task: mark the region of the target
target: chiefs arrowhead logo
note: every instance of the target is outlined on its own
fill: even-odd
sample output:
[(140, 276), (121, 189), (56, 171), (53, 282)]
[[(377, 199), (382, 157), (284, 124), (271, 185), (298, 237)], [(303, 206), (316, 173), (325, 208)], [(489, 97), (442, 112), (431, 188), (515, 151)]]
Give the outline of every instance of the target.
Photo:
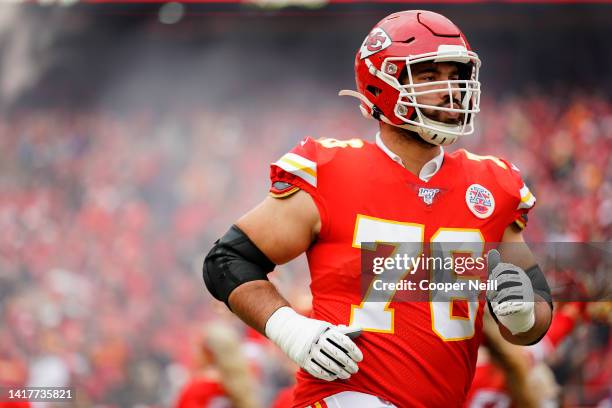
[(392, 42), (390, 38), (386, 32), (380, 28), (374, 28), (369, 34), (364, 41), (360, 49), (360, 59), (363, 59), (384, 49), (390, 46)]

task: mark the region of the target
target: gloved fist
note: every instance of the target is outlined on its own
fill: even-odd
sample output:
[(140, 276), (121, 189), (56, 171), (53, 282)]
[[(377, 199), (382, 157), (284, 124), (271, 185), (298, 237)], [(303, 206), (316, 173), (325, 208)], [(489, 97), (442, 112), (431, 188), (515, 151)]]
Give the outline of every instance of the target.
[(488, 290), (486, 295), (498, 320), (514, 335), (526, 332), (532, 328), (535, 323), (534, 293), (531, 281), (523, 269), (513, 264), (500, 262), (500, 254), (495, 248), (488, 252), (487, 258), (488, 266), (489, 280), (497, 282), (497, 290)]
[(327, 322), (308, 318), (298, 314), (292, 309), (288, 307), (282, 307), (273, 313), (266, 324), (265, 330), (266, 336), (276, 344), (295, 362), (314, 377), (328, 381), (332, 381), (339, 378), (345, 380), (358, 371), (357, 363), (363, 360), (362, 353), (352, 340), (344, 333), (348, 331), (346, 326), (335, 326)]

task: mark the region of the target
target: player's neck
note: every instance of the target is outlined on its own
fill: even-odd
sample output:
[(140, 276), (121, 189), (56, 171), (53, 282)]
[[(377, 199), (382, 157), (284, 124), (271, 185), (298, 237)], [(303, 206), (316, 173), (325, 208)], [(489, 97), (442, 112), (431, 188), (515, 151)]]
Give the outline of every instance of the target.
[(381, 126), (380, 133), (381, 138), (386, 147), (401, 158), (405, 168), (412, 173), (419, 176), (421, 170), (424, 165), (440, 153), (440, 147), (427, 143), (421, 139), (416, 134), (412, 135), (402, 129), (390, 125), (382, 124), (386, 126)]

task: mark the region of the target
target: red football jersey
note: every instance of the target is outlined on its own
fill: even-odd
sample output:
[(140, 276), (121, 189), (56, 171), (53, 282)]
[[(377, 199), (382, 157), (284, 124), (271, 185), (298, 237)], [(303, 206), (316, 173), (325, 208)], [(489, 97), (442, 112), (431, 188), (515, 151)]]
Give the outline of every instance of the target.
[(354, 341), (365, 355), (357, 373), (348, 380), (325, 381), (317, 379), (302, 370), (298, 372), (294, 407), (304, 407), (335, 393), (352, 390), (376, 395), (401, 407), (446, 407), (462, 405), (471, 384), (481, 337), (483, 301), (462, 301), (461, 296), (452, 301), (399, 301), (397, 292), (388, 292), (388, 299), (372, 301), (372, 290), (363, 290), (361, 244), (377, 242), (402, 242), (415, 243), (402, 249), (416, 258), (424, 248), (423, 243), (438, 243), (446, 254), (467, 253), (474, 258), (484, 255), (484, 242), (499, 242), (506, 227), (513, 222), (524, 228), (526, 212), (536, 203), (514, 166), (496, 157), (475, 155), (463, 150), (444, 154), (442, 166), (426, 183), (394, 161), (378, 145), (358, 139), (342, 141), (331, 139), (314, 140), (307, 138), (271, 166), (272, 195), (278, 197), (289, 195), (298, 188), (310, 193), (318, 208), (321, 219), (321, 232), (307, 253), (310, 271), (313, 302), (312, 317), (335, 324), (360, 326), (364, 333)]

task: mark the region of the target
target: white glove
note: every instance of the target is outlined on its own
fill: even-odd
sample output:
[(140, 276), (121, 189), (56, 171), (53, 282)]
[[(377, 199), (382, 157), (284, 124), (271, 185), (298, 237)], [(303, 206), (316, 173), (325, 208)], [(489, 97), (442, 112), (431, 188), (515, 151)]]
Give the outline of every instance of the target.
[(332, 381), (338, 378), (345, 380), (358, 371), (357, 363), (363, 360), (363, 354), (355, 344), (344, 332), (348, 331), (346, 326), (335, 326), (327, 322), (305, 317), (297, 313), (289, 307), (280, 308), (273, 313), (267, 322), (265, 328), (265, 335), (282, 349), (290, 358), (314, 377), (328, 381)]
[(534, 293), (531, 281), (523, 269), (513, 264), (500, 262), (500, 255), (497, 250), (493, 249), (488, 252), (487, 259), (489, 275), (489, 280), (493, 281), (497, 281), (497, 290), (488, 290), (486, 295), (498, 320), (514, 335), (526, 332), (532, 328), (535, 323)]

